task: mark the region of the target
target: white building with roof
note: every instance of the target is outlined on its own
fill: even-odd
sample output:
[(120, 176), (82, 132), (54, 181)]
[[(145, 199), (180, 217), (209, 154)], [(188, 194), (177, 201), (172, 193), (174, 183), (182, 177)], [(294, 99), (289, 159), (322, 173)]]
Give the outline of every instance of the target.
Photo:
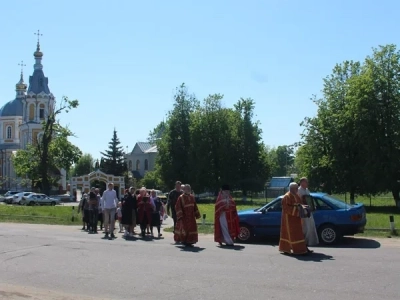
[[(38, 39), (36, 50), (34, 54), (35, 61), (33, 74), (29, 78), (29, 86), (24, 83), (23, 72), (21, 69), (20, 79), (16, 85), (16, 94), (15, 99), (8, 102), (0, 109), (0, 177), (1, 179), (0, 186), (2, 190), (11, 189), (20, 189), (12, 163), (12, 156), (20, 149), (24, 149), (28, 144), (37, 143), (42, 133), (42, 122), (54, 108), (55, 98), (50, 91), (48, 84), (48, 78), (44, 75), (42, 62), (43, 54), (40, 48), (40, 44)], [(60, 170), (61, 178), (60, 184), (65, 190), (66, 186), (66, 174), (65, 170)]]
[(147, 142), (137, 142), (134, 147), (131, 153), (126, 154), (125, 157), (129, 171), (132, 172), (133, 177), (138, 179), (143, 178), (146, 172), (155, 170), (155, 165), (157, 154), (157, 146)]

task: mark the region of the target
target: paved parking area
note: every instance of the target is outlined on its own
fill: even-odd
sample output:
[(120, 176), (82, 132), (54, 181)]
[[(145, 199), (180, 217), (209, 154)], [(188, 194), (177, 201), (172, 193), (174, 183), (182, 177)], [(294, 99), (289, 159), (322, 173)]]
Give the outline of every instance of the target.
[(14, 300), (25, 299), (49, 300), (118, 299), (300, 299), (310, 300), (318, 299), (358, 299), (362, 300), (375, 299), (399, 299), (400, 291), (400, 240), (346, 239), (345, 244), (335, 248), (315, 248), (316, 252), (312, 257), (302, 259), (284, 256), (279, 253), (276, 245), (244, 245), (229, 249), (219, 248), (213, 241), (212, 236), (201, 236), (197, 247), (188, 251), (173, 244), (172, 234), (166, 233), (163, 240), (141, 240), (125, 241), (120, 235), (113, 241), (103, 240), (101, 235), (91, 235), (82, 232), (77, 227), (15, 224), (0, 224), (0, 299)]

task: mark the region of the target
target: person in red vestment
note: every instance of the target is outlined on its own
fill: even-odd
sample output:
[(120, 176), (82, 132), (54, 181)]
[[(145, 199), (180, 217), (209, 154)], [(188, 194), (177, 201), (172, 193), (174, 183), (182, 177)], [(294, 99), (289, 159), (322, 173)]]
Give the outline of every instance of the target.
[(175, 206), (177, 222), (175, 230), (174, 238), (175, 242), (184, 244), (187, 247), (193, 247), (194, 244), (198, 242), (198, 238), (197, 225), (196, 219), (200, 219), (200, 214), (194, 197), (191, 193), (191, 186), (185, 183), (184, 189), (184, 193), (178, 199)]
[(304, 234), (302, 228), (302, 221), (300, 215), (300, 210), (304, 209), (301, 198), (298, 195), (298, 187), (297, 183), (292, 182), (289, 187), (289, 192), (285, 194), (282, 200), (282, 206), (281, 227), (279, 247), (279, 251), (288, 254), (301, 255), (305, 255), (309, 253), (306, 244)]
[(214, 241), (220, 244), (224, 243), (228, 246), (234, 246), (234, 241), (238, 236), (240, 231), (239, 226), (239, 219), (235, 203), (233, 199), (230, 194), (230, 189), (228, 185), (224, 185), (221, 190), (216, 201), (215, 207), (214, 230)]
[(145, 236), (146, 230), (151, 225), (152, 219), (153, 207), (148, 196), (142, 196), (140, 201), (138, 205), (138, 220), (140, 225), (141, 231), (141, 235), (144, 239)]
[[(142, 187), (139, 191), (139, 195), (137, 197), (137, 201), (138, 209), (140, 204), (145, 197), (150, 197), (150, 196), (146, 188), (144, 187)], [(149, 224), (146, 229), (146, 233), (149, 234), (150, 234), (150, 224)], [(148, 202), (150, 202), (149, 200)]]

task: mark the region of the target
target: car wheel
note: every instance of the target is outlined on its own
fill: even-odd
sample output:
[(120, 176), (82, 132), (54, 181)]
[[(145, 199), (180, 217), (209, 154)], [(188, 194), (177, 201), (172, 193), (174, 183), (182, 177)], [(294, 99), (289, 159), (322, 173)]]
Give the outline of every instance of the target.
[(53, 201), (52, 203), (51, 201), (51, 206), (55, 206), (56, 204), (57, 203)]
[(327, 224), (323, 225), (318, 229), (319, 237), (320, 242), (326, 245), (331, 245), (336, 243), (340, 238), (340, 234), (337, 228), (332, 224)]
[(240, 228), (238, 238), (236, 239), (240, 242), (246, 243), (250, 242), (253, 238), (253, 231), (251, 227), (247, 225), (241, 224), (240, 223), (239, 230)]

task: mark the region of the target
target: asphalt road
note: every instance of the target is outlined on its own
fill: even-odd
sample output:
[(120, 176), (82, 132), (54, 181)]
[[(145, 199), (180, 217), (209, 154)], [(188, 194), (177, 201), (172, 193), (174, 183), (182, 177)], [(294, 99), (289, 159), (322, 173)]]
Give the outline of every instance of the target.
[(0, 299), (15, 300), (26, 300), (141, 299), (303, 299), (307, 300), (354, 299), (399, 299), (400, 291), (400, 240), (381, 240), (347, 239), (342, 247), (330, 248), (315, 248), (316, 252), (312, 257), (301, 259), (280, 255), (276, 245), (249, 245), (239, 246), (234, 249), (225, 249), (217, 247), (210, 236), (200, 236), (199, 247), (187, 252), (173, 244), (172, 234), (165, 233), (165, 239), (152, 241), (126, 241), (119, 235), (117, 239), (112, 241), (101, 239), (102, 235), (89, 235), (80, 231), (78, 227), (14, 224), (0, 224)]

